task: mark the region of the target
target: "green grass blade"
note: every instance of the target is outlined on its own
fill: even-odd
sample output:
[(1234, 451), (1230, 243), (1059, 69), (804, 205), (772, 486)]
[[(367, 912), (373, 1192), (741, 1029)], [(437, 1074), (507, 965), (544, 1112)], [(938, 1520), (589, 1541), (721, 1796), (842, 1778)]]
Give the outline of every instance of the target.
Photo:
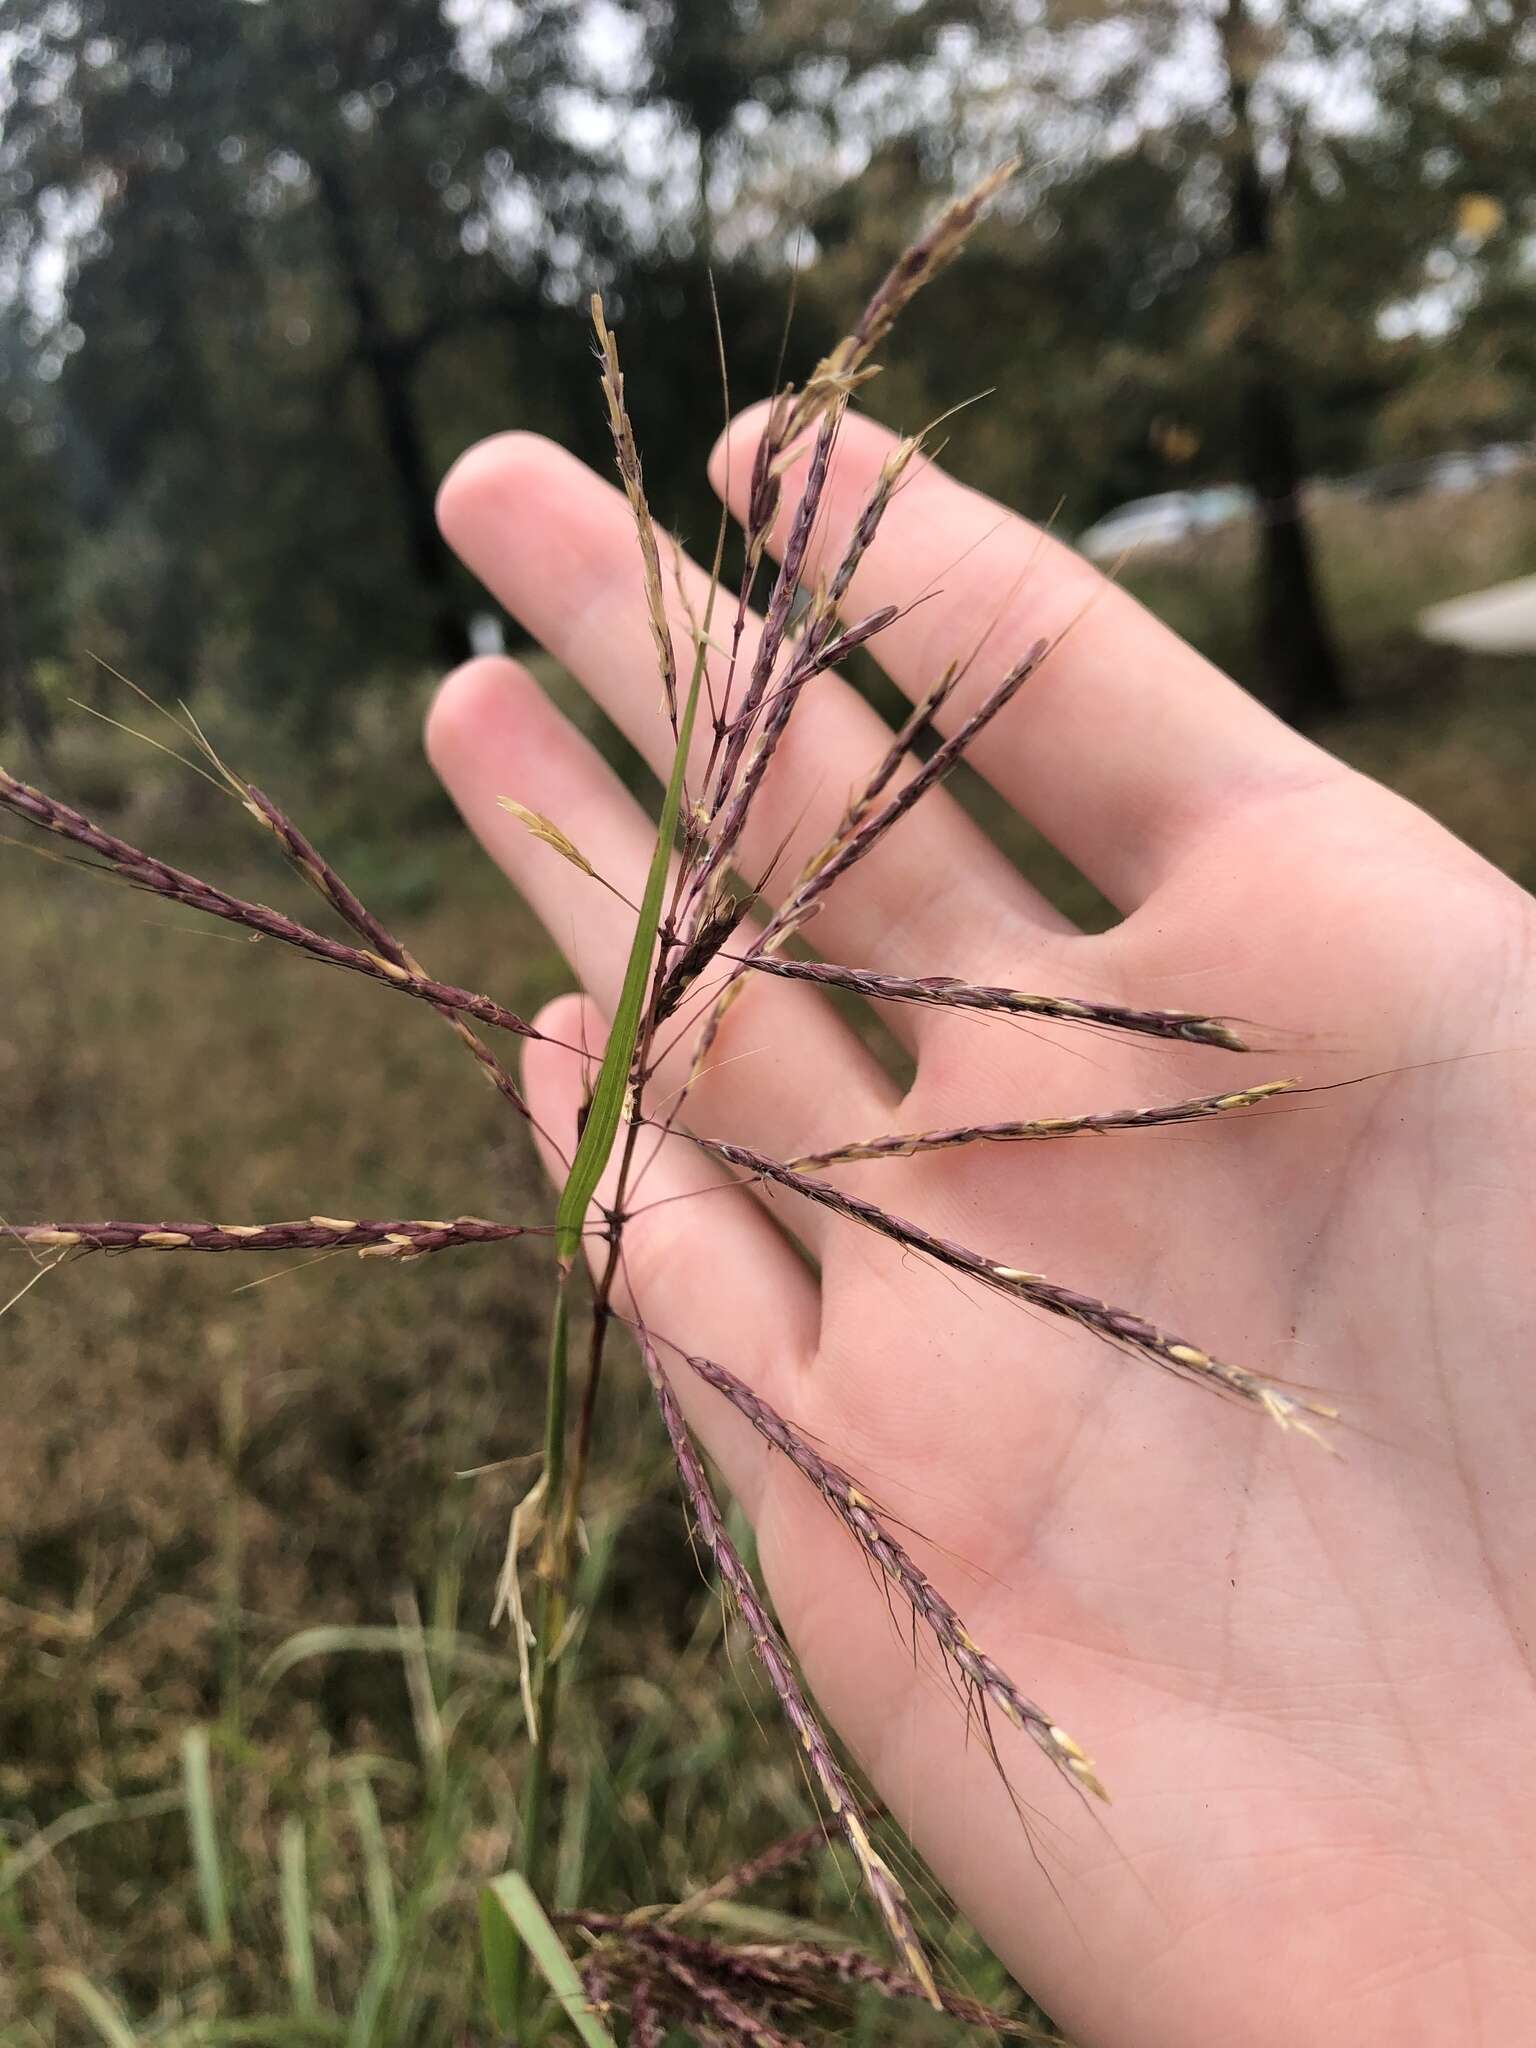
[(349, 1802), (363, 1857), (365, 1893), (374, 1940), (378, 1949), (393, 1951), (397, 1932), (397, 1917), (393, 1878), (379, 1812), (371, 1782), (359, 1772), (349, 1777), (347, 1788)]
[(211, 1785), (209, 1738), (205, 1728), (195, 1727), (187, 1731), (182, 1744), (183, 1790), (196, 1878), (205, 1930), (216, 1954), (228, 1954), (231, 1939), (227, 1891), (224, 1878)]
[(279, 1849), (279, 1884), (285, 1972), (295, 2013), (306, 2019), (316, 2016), (319, 2009), (316, 1982), (308, 1877), (305, 1826), (299, 1816), (291, 1815), (283, 1820)]
[(375, 1947), (359, 1991), (346, 2036), (346, 2048), (369, 2048), (385, 2010), (398, 1962), (396, 1942), (393, 1933), (388, 1942)]
[(69, 1810), (25, 1842), (13, 1848), (0, 1843), (0, 1900), (24, 1878), (73, 1837), (114, 1823), (169, 1815), (184, 1807), (183, 1793), (177, 1789), (100, 1801)]
[[(313, 1658), (350, 1653), (401, 1655), (404, 1646), (400, 1627), (380, 1625), (318, 1625), (294, 1634), (270, 1653), (257, 1674), (257, 1683), (267, 1691), (299, 1665)], [(502, 1654), (491, 1655), (471, 1637), (448, 1630), (425, 1630), (422, 1637), (428, 1651), (448, 1664), (478, 1678), (508, 1680), (508, 1663)], [(509, 1682), (515, 1687), (515, 1671)]]
[(555, 1244), (562, 1264), (575, 1259), (588, 1207), (606, 1165), (620, 1121), (643, 1010), (669, 864), (680, 810), (685, 773), (702, 683), (705, 656), (701, 647), (694, 665), (674, 759), (660, 815), (655, 848), (639, 910), (625, 976), (583, 1132), (557, 1210)]
[(482, 1959), (485, 1976), (488, 2002), (494, 2024), (499, 2031), (508, 2032), (517, 2024), (516, 2013), (519, 1990), (519, 1961), (521, 1946), (514, 1927), (489, 1888), (480, 1892), (479, 1917)]
[[(509, 1923), (544, 1977), (568, 2021), (587, 2048), (615, 2048), (611, 2037), (588, 2007), (577, 1970), (522, 1874), (509, 1871), (491, 1882), (482, 1896), (482, 1935), (496, 1919)], [(497, 2012), (497, 2025), (508, 2024)]]
[(228, 2020), (195, 2020), (154, 2037), (155, 2048), (312, 2048), (314, 2044), (342, 2043), (346, 2037), (342, 2022), (332, 2015), (316, 2015), (307, 2019), (289, 2015)]
[(139, 2048), (138, 2038), (120, 2007), (81, 1973), (74, 1971), (61, 1971), (51, 1977), (52, 1986), (72, 2001), (108, 2048)]

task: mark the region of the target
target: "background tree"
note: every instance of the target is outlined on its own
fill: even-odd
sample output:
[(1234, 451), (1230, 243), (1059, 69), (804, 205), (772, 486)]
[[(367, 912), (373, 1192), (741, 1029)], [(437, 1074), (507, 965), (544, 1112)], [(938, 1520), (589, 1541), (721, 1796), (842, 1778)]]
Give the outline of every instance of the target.
[[(68, 308), (87, 340), (62, 385), (68, 416), (98, 469), (94, 522), (142, 522), (179, 562), (155, 650), (177, 688), (189, 686), (200, 645), (219, 624), (252, 625), (294, 602), (310, 579), (295, 572), (323, 546), (341, 584), (300, 597), (296, 609), (322, 658), (385, 596), (384, 631), (362, 636), (447, 661), (466, 651), (461, 598), (430, 516), (442, 454), (421, 392), (432, 353), (478, 324), (539, 320), (577, 198), (548, 95), (568, 53), (555, 8), (522, 11), (520, 36), (468, 43), (435, 0), (325, 9), (201, 0), (98, 1), (68, 12), (40, 7), (15, 56), (6, 160), (27, 181), (35, 239), (70, 214)], [(303, 448), (303, 482), (288, 520), (279, 478)], [(353, 606), (346, 563), (367, 557), (376, 565)]]
[(533, 0), (515, 10), (452, 0), (350, 0), (318, 11), (295, 0), (14, 0), (0, 44), (0, 323), (11, 358), (52, 375), (70, 632), (182, 695), (210, 673), (321, 715), (350, 677), (400, 678), (461, 657), (475, 596), (444, 555), (430, 516), (435, 479), (467, 441), (504, 425), (538, 425), (598, 462), (607, 457), (578, 332), (586, 292), (600, 283), (624, 326), (657, 510), (695, 537), (712, 516), (700, 471), (716, 422), (710, 277), (721, 301), (739, 401), (770, 386), (794, 264), (805, 266), (790, 359), (811, 358), (940, 188), (1015, 150), (1027, 167), (955, 294), (919, 310), (910, 359), (867, 402), (908, 422), (993, 387), (984, 422), (957, 421), (968, 469), (993, 491), (1077, 527), (1126, 497), (1188, 483), (1247, 481), (1259, 502), (1250, 676), (1293, 718), (1316, 719), (1340, 702), (1342, 664), (1306, 516), (1306, 478), (1536, 425), (1531, 354), (1532, 29), (1503, 0), (1394, 0), (1366, 11), (1343, 0), (870, 0)]

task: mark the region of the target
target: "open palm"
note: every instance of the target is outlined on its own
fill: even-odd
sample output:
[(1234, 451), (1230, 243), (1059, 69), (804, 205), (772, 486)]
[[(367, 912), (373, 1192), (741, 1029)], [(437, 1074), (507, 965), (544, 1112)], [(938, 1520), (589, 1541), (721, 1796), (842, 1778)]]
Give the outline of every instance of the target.
[[(1245, 1017), (1271, 1055), (1133, 1042), (911, 1006), (887, 1009), (917, 1068), (905, 1095), (835, 1011), (806, 985), (760, 979), (729, 1014), (716, 1067), (688, 1101), (691, 1128), (783, 1158), (901, 1130), (1136, 1106), (1293, 1074), (1313, 1083), (1392, 1073), (1209, 1124), (847, 1164), (826, 1177), (988, 1255), (1104, 1297), (1337, 1405), (1345, 1460), (1010, 1302), (989, 1299), (797, 1196), (733, 1190), (655, 1204), (723, 1178), (681, 1135), (648, 1168), (625, 1244), (633, 1294), (656, 1331), (749, 1379), (924, 1539), (914, 1545), (981, 1645), (1090, 1752), (1116, 1803), (1100, 1825), (1019, 1737), (998, 1737), (1028, 1823), (1020, 1821), (940, 1672), (918, 1665), (860, 1557), (802, 1479), (681, 1368), (677, 1391), (754, 1521), (773, 1599), (819, 1701), (941, 1878), (1031, 1990), (1080, 2040), (1138, 2048), (1523, 2039), (1536, 2003), (1535, 1385), (1536, 1071), (1530, 1053), (1536, 905), (1429, 820), (1289, 732), (1071, 554), (930, 467), (901, 493), (854, 585), (854, 613), (936, 591), (877, 643), (894, 682), (915, 697), (992, 625), (958, 712), (1036, 638), (1071, 630), (972, 756), (993, 787), (1109, 897), (1124, 921), (1098, 937), (1073, 931), (947, 796), (930, 796), (829, 897), (810, 934), (823, 957), (860, 967)], [(430, 753), (470, 824), (540, 915), (589, 990), (540, 1021), (562, 1039), (597, 1041), (621, 977), (633, 917), (497, 808), (506, 794), (550, 816), (618, 888), (637, 894), (652, 828), (594, 751), (511, 661), (481, 660), (448, 679), (430, 721)], [(445, 485), (440, 517), (452, 545), (657, 766), (669, 755), (630, 520), (620, 496), (548, 442), (510, 435), (471, 451)], [(792, 876), (886, 744), (886, 729), (851, 689), (824, 677), (788, 729), (743, 846), (743, 869)], [(889, 438), (849, 419), (813, 551), (835, 563)], [(565, 1141), (582, 1097), (581, 1062), (542, 1043), (527, 1058), (534, 1113)], [(738, 513), (756, 427), (748, 416), (715, 461)]]

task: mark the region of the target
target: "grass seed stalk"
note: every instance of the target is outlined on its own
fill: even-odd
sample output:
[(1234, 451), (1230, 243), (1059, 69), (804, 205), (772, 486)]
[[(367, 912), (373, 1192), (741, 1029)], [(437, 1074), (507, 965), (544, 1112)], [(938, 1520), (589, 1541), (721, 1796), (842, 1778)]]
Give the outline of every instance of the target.
[[(1248, 1048), (1228, 1019), (969, 983), (945, 972), (913, 978), (786, 953), (828, 894), (944, 779), (1050, 656), (1044, 640), (1015, 651), (1001, 677), (920, 763), (908, 750), (970, 665), (959, 657), (945, 666), (863, 780), (831, 836), (804, 865), (742, 951), (735, 940), (758, 887), (740, 870), (745, 831), (790, 724), (818, 677), (902, 616), (899, 606), (847, 618), (849, 589), (925, 439), (909, 435), (892, 450), (832, 570), (810, 586), (807, 566), (848, 406), (902, 309), (957, 254), (1012, 167), (1004, 167), (945, 208), (881, 281), (854, 328), (799, 387), (787, 386), (770, 402), (748, 485), (742, 572), (722, 648), (710, 640), (726, 532), (722, 517), (703, 617), (687, 616), (692, 655), (684, 682), (615, 334), (598, 299), (591, 308), (602, 398), (634, 524), (660, 700), (676, 740), (619, 998), (552, 1221), (512, 1224), (444, 1211), (444, 1219), (362, 1219), (319, 1214), (289, 1222), (47, 1221), (6, 1227), (6, 1239), (51, 1265), (101, 1252), (336, 1252), (401, 1261), (533, 1236), (550, 1240), (554, 1270), (541, 1477), (528, 1498), (536, 1576), (516, 1893), (541, 1915), (550, 1907), (562, 1686), (570, 1682), (583, 1480), (610, 1329), (632, 1323), (691, 1522), (779, 1702), (821, 1800), (847, 1844), (896, 1956), (895, 1967), (854, 1949), (728, 1944), (670, 1931), (672, 1923), (809, 1849), (812, 1829), (642, 1925), (593, 1907), (555, 1916), (591, 1948), (579, 1975), (594, 2015), (622, 2005), (633, 2043), (657, 2042), (677, 2023), (703, 2037), (780, 2048), (788, 2019), (815, 2008), (831, 1982), (867, 1986), (891, 2000), (923, 1999), (970, 2024), (1020, 2032), (1003, 2016), (941, 1989), (906, 1894), (871, 1832), (870, 1811), (819, 1720), (764, 1596), (730, 1534), (640, 1303), (620, 1309), (626, 1224), (635, 1207), (639, 1133), (676, 1126), (746, 1180), (771, 1184), (1027, 1310), (1046, 1310), (1106, 1342), (1305, 1429), (1329, 1413), (1138, 1314), (937, 1234), (821, 1176), (830, 1170), (932, 1150), (1158, 1129), (1249, 1110), (1300, 1085), (1279, 1080), (1144, 1108), (875, 1134), (790, 1160), (689, 1131), (689, 1100), (728, 1004), (754, 974), (796, 979), (882, 1003), (937, 1005), (978, 1020), (1015, 1017), (1241, 1052)], [(537, 1027), (491, 997), (435, 980), (368, 908), (274, 798), (225, 769), (187, 713), (186, 732), (351, 938), (343, 941), (171, 865), (0, 769), (0, 806), (124, 883), (425, 1003), (445, 1019), (524, 1126), (533, 1121), (520, 1090), (473, 1025), (536, 1040)], [(1024, 1731), (1074, 1787), (1103, 1791), (1083, 1750), (977, 1644), (868, 1490), (727, 1366), (678, 1350), (689, 1370), (724, 1396), (808, 1483), (943, 1660), (965, 1715), (989, 1733), (994, 1711)], [(506, 1913), (485, 1914), (493, 2002), (520, 2040), (539, 2028), (528, 1947)], [(587, 878), (610, 887), (553, 820), (507, 805)], [(584, 1250), (592, 1267), (581, 1399), (573, 1419), (570, 1394)], [(659, 1080), (668, 1019), (688, 1040), (682, 1086)], [(776, 534), (783, 536), (755, 644), (748, 631)], [(596, 2016), (580, 2031), (607, 2041)]]

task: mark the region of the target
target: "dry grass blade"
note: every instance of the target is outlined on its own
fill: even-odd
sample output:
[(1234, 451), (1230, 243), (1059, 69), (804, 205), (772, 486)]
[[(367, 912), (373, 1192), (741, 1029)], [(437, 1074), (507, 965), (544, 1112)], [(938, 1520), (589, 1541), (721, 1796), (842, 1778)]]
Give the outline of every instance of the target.
[(804, 1753), (809, 1768), (851, 1848), (867, 1888), (890, 1933), (903, 1964), (923, 1986), (931, 2003), (938, 2004), (937, 1990), (909, 1906), (897, 1880), (875, 1848), (863, 1819), (861, 1806), (796, 1678), (784, 1642), (729, 1535), (669, 1382), (648, 1336), (640, 1331), (642, 1352), (695, 1524), (743, 1618), (756, 1653)]
[(1296, 1397), (1251, 1371), (1218, 1358), (1135, 1313), (981, 1254), (875, 1205), (743, 1146), (694, 1136), (694, 1142), (711, 1155), (749, 1175), (783, 1187), (997, 1293), (1072, 1322), (1183, 1377), (1195, 1379), (1262, 1409), (1283, 1427), (1317, 1435), (1307, 1418), (1336, 1419), (1332, 1408)]
[(853, 1162), (910, 1157), (921, 1153), (982, 1143), (1009, 1143), (1053, 1140), (1077, 1136), (1152, 1129), (1201, 1121), (1246, 1109), (1298, 1089), (1299, 1082), (1283, 1078), (1236, 1091), (1185, 1099), (1174, 1103), (1131, 1109), (1019, 1121), (986, 1123), (891, 1134), (838, 1146), (788, 1162), (795, 1171), (802, 1173)]

